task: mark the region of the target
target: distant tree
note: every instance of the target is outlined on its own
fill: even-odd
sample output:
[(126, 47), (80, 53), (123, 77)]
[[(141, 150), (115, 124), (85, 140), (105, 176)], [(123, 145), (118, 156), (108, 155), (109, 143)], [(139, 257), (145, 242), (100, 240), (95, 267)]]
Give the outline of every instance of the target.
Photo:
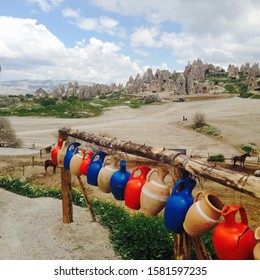
[(203, 127), (206, 123), (206, 119), (204, 114), (202, 113), (198, 113), (197, 111), (193, 117), (193, 123), (192, 127), (195, 128)]
[(11, 126), (10, 121), (6, 118), (0, 117), (0, 146), (5, 147), (12, 147), (16, 148), (21, 147), (22, 143), (20, 139), (17, 138), (14, 131)]

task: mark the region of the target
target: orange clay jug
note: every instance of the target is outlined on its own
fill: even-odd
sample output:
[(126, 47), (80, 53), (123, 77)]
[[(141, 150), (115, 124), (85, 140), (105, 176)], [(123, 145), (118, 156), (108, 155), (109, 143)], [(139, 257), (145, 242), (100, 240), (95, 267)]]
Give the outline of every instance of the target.
[[(220, 260), (253, 260), (253, 252), (256, 242), (254, 234), (248, 225), (248, 221), (247, 216), (245, 210), (242, 206), (236, 205), (231, 206), (226, 206), (221, 213), (224, 217), (225, 221), (217, 225), (213, 233), (212, 238), (214, 248), (217, 255)], [(240, 213), (241, 221), (236, 221), (236, 217), (235, 217), (238, 212)]]
[(110, 181), (112, 174), (118, 170), (117, 164), (119, 160), (118, 158), (114, 158), (114, 157), (109, 156), (105, 158), (103, 165), (98, 175), (98, 189), (105, 193), (109, 193), (111, 192), (110, 185)]
[[(146, 181), (146, 177), (148, 173), (148, 172), (152, 169), (147, 166), (136, 166), (131, 173), (130, 179), (127, 183), (125, 191), (125, 205), (129, 208), (135, 210), (139, 210), (140, 208), (140, 200), (141, 192), (142, 188)], [(139, 176), (138, 174), (139, 171)]]
[[(140, 211), (148, 216), (155, 216), (161, 212), (161, 211), (165, 206), (167, 201), (170, 194), (170, 191), (164, 180), (166, 176), (170, 173), (166, 170), (157, 169), (153, 168), (154, 169), (151, 169), (147, 175), (147, 178), (145, 183), (141, 191), (140, 200)], [(157, 174), (157, 178), (152, 178), (152, 175), (154, 175)]]
[[(221, 216), (221, 212), (224, 206), (221, 200), (213, 194), (209, 194), (203, 191), (199, 191), (196, 195), (193, 203), (188, 210), (183, 224), (184, 229), (190, 236), (194, 237), (199, 236), (209, 231), (215, 227), (219, 222)], [(201, 194), (203, 195), (202, 199), (198, 200), (198, 199)]]
[(91, 159), (94, 153), (93, 151), (88, 151), (90, 152), (85, 152), (83, 156), (79, 171), (81, 175), (85, 175), (86, 176), (87, 174)]

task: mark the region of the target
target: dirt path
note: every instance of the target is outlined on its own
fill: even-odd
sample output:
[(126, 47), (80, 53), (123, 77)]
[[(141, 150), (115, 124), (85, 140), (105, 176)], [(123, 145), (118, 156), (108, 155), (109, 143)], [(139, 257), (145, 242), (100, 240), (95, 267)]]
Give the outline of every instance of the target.
[(17, 195), (6, 191), (0, 188), (0, 218), (1, 222), (0, 227), (0, 259), (21, 260), (19, 259), (28, 260), (34, 259), (43, 260), (66, 259), (83, 260), (118, 259), (113, 250), (109, 241), (108, 232), (98, 223), (91, 222), (91, 218), (87, 210), (73, 205), (73, 212), (74, 222), (70, 224), (62, 224), (61, 201), (53, 198), (29, 198)]

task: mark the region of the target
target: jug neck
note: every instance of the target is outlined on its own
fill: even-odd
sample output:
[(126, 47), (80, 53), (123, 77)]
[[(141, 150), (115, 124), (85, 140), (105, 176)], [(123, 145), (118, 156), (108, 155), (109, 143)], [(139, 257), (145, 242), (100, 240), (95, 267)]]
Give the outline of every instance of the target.
[(126, 160), (120, 160), (120, 171), (125, 172), (126, 170)]

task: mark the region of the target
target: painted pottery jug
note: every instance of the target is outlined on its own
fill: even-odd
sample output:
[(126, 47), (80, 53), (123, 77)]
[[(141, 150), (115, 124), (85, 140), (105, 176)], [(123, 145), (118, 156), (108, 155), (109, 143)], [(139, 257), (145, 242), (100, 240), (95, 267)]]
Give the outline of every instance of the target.
[[(221, 213), (225, 220), (221, 223), (217, 225), (213, 233), (212, 238), (213, 244), (216, 254), (220, 260), (253, 260), (253, 252), (256, 242), (254, 234), (248, 225), (248, 221), (247, 216), (245, 210), (242, 206), (236, 205), (231, 206), (226, 206)], [(236, 221), (236, 215), (239, 211), (241, 217), (240, 221)]]
[(94, 153), (90, 161), (90, 164), (88, 168), (87, 177), (87, 183), (94, 186), (98, 186), (97, 178), (98, 180), (98, 175), (102, 167), (104, 160), (107, 155), (105, 152), (94, 152)]
[(70, 171), (72, 175), (78, 176), (82, 175), (80, 173), (80, 166), (82, 162), (84, 153), (80, 147), (79, 145), (74, 151), (73, 155), (70, 162)]
[[(147, 175), (147, 178), (145, 183), (141, 191), (140, 200), (140, 211), (145, 214), (149, 216), (156, 216), (165, 206), (167, 201), (170, 194), (170, 191), (164, 180), (167, 175), (170, 172), (159, 169), (152, 168)], [(151, 178), (153, 174), (157, 174), (157, 178)]]
[(256, 260), (260, 260), (260, 227), (259, 227), (255, 230), (255, 234), (254, 235), (257, 243), (255, 247), (254, 248), (253, 253), (255, 261)]
[(58, 151), (57, 158), (58, 167), (64, 167), (64, 159), (66, 152), (69, 142), (70, 141), (63, 141), (61, 149)]
[(68, 145), (65, 156), (64, 157), (64, 169), (69, 170), (70, 168), (70, 162), (76, 148), (81, 145), (79, 142), (72, 142)]
[[(199, 236), (209, 231), (215, 227), (219, 222), (221, 216), (221, 212), (224, 206), (221, 200), (213, 194), (209, 194), (203, 191), (200, 191), (196, 194), (194, 202), (188, 210), (183, 225), (184, 229), (190, 236), (194, 237)], [(203, 198), (199, 200), (198, 199), (201, 194), (203, 195)]]
[(186, 179), (182, 179), (177, 181), (168, 200), (167, 200), (164, 212), (164, 224), (167, 229), (175, 233), (181, 233), (184, 231), (183, 224), (188, 210), (193, 203), (194, 199), (192, 195), (192, 190), (196, 185), (196, 181), (191, 178)]
[(59, 165), (58, 164), (57, 157), (59, 151), (62, 147), (62, 142), (63, 142), (61, 137), (59, 135), (58, 140), (58, 142), (56, 146), (51, 150), (51, 158), (55, 166)]
[(113, 195), (116, 200), (124, 200), (124, 196), (126, 185), (131, 175), (131, 174), (126, 168), (126, 160), (120, 160), (120, 165), (119, 170), (113, 173), (110, 180), (110, 188)]
[[(140, 201), (141, 191), (144, 184), (145, 184), (147, 175), (151, 168), (147, 166), (138, 166), (133, 169), (129, 180), (127, 183), (125, 190), (125, 205), (129, 208), (135, 210), (139, 210), (140, 208)], [(135, 175), (139, 173), (137, 172), (141, 173), (139, 175)]]
[(80, 166), (79, 171), (81, 175), (85, 175), (86, 177), (87, 173), (90, 163), (91, 159), (94, 153), (95, 152), (90, 151), (89, 152), (85, 152), (83, 156), (82, 161)]
[(118, 158), (112, 157), (106, 157), (104, 161), (103, 165), (98, 175), (98, 187), (102, 192), (109, 193), (111, 192), (110, 185), (110, 181), (112, 174), (118, 170), (117, 163), (119, 160)]

